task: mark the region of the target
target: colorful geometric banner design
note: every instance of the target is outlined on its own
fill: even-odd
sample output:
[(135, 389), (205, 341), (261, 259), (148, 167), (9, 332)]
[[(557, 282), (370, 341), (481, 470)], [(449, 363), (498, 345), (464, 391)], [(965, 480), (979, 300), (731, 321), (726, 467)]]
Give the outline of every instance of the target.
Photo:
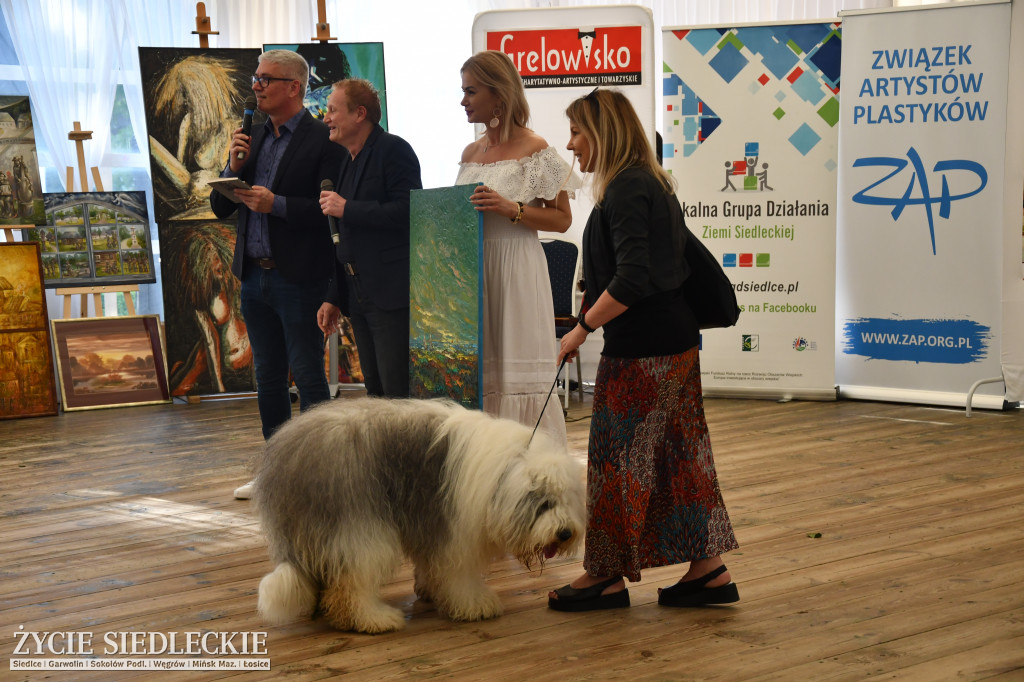
[(709, 394), (834, 399), (835, 215), (841, 36), (837, 22), (665, 31), (663, 72), (664, 164), (678, 182), (677, 192), (690, 230), (719, 258), (734, 287), (743, 313), (736, 328), (705, 331), (701, 343), (702, 384)]
[[(730, 29), (680, 29), (666, 32), (666, 43), (673, 38), (684, 41), (703, 57), (706, 66), (727, 85), (740, 78), (755, 97), (762, 90), (770, 96), (758, 98), (751, 114), (768, 114), (782, 121), (793, 107), (786, 101), (793, 98), (815, 107), (819, 120), (800, 120), (786, 138), (805, 157), (838, 122), (839, 106), (841, 35), (838, 23), (746, 27)], [(673, 157), (678, 151), (687, 157), (721, 125), (721, 118), (709, 104), (666, 64), (663, 93), (668, 111), (675, 115), (666, 117), (666, 140), (671, 132), (683, 142), (665, 143), (663, 153), (665, 158)]]

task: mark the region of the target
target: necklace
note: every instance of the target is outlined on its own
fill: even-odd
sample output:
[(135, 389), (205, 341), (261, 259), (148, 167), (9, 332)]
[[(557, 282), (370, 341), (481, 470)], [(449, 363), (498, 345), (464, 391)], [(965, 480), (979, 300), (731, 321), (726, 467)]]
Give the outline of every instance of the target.
[(489, 149), (498, 147), (504, 144), (504, 142), (500, 142), (496, 144), (489, 144), (485, 141), (485, 153), (490, 150)]

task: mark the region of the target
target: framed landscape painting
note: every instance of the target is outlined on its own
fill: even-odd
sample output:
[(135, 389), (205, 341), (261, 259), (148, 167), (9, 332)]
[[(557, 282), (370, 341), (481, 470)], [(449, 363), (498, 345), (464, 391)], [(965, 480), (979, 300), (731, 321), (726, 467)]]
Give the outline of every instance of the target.
[(170, 402), (165, 349), (158, 315), (67, 319), (51, 321), (64, 411), (166, 403)]
[(413, 398), (450, 398), (468, 407), (482, 409), (482, 380), (481, 361), (482, 339), (482, 216), (467, 200), (477, 185), (462, 185), (452, 187), (412, 191), (410, 197), (411, 218), (410, 247), (410, 393)]
[(5, 243), (0, 243), (0, 419), (57, 414), (56, 388), (53, 377), (50, 335), (40, 260), (39, 244), (33, 243)]

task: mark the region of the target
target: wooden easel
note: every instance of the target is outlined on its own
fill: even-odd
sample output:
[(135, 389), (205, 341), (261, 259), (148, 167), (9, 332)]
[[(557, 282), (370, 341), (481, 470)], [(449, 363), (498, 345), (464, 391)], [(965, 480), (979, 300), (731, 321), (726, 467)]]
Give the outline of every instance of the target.
[(209, 35), (219, 35), (219, 31), (211, 31), (211, 22), (210, 17), (206, 15), (206, 8), (204, 2), (197, 2), (196, 8), (197, 12), (196, 21), (196, 30), (191, 32), (194, 35), (199, 35), (200, 47), (205, 49), (209, 48)]
[(317, 35), (310, 39), (318, 42), (325, 43), (331, 40), (336, 40), (336, 38), (330, 35), (330, 26), (326, 19), (326, 0), (317, 0), (318, 14), (318, 21), (316, 25)]
[[(92, 294), (96, 316), (98, 317), (101, 309), (101, 295), (105, 293), (122, 293), (128, 314), (132, 316), (136, 314), (131, 292), (138, 291), (138, 285), (118, 285), (112, 286), (77, 287), (71, 288), (55, 288), (55, 294), (63, 297), (63, 318), (71, 319), (72, 296), (80, 295), (80, 317), (84, 318), (88, 317), (88, 296)], [(75, 142), (79, 167), (80, 184), (82, 193), (88, 191), (84, 149), (84, 141), (92, 138), (92, 131), (82, 131), (80, 122), (75, 121), (68, 137)], [(69, 165), (66, 169), (66, 187), (68, 192), (74, 192), (74, 168)], [(98, 167), (92, 167), (92, 175), (96, 190), (100, 192), (104, 191)]]

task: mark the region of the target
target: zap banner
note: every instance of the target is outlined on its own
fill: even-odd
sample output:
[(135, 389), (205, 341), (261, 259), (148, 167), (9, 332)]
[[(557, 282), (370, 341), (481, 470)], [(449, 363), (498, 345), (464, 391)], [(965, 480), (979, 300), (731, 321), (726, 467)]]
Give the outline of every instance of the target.
[[(859, 398), (962, 405), (973, 382), (1000, 375), (999, 360), (1003, 182), (1010, 4), (975, 4), (903, 11), (844, 13), (843, 74), (845, 90), (840, 117), (840, 174), (838, 243), (837, 374), (843, 395)], [(975, 400), (978, 406), (1002, 406), (1002, 384), (983, 386)]]

